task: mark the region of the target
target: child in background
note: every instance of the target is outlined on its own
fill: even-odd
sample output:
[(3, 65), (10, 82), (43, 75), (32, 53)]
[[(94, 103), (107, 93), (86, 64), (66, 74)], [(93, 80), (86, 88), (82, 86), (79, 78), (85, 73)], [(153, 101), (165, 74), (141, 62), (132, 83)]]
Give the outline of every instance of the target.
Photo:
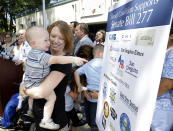
[[(50, 43), (49, 40), (49, 35), (47, 31), (42, 27), (38, 26), (34, 26), (29, 28), (28, 28), (25, 35), (26, 37), (27, 42), (29, 43), (32, 48), (29, 53), (27, 57), (26, 65), (26, 69), (24, 74), (24, 78), (23, 80), (26, 91), (33, 91), (34, 89), (35, 94), (33, 95), (37, 96), (33, 98), (43, 98), (47, 100), (47, 101), (44, 107), (43, 118), (39, 125), (40, 125), (40, 127), (48, 129), (53, 130), (59, 129), (59, 124), (55, 124), (52, 120), (51, 117), (56, 99), (56, 97), (55, 92), (51, 89), (41, 88), (37, 88), (39, 85), (46, 77), (49, 73), (50, 71), (50, 67), (49, 69), (50, 64), (64, 64), (73, 63), (73, 62), (78, 65), (84, 64), (82, 63), (87, 61), (81, 58), (69, 56), (53, 56), (45, 52), (49, 50)], [(32, 97), (29, 97), (29, 110), (32, 111), (32, 107), (33, 99)], [(45, 90), (43, 94), (39, 94), (37, 93), (41, 91)]]
[(69, 81), (69, 84), (67, 86), (65, 96), (65, 109), (67, 116), (67, 117), (69, 121), (69, 123), (71, 119), (72, 123), (71, 131), (76, 131), (76, 127), (78, 126), (79, 122), (79, 118), (78, 118), (76, 110), (74, 108), (74, 100), (77, 100), (78, 96), (78, 91), (76, 83), (74, 79), (74, 74), (75, 68), (73, 68), (71, 77)]
[[(82, 113), (82, 120), (80, 121), (81, 125), (83, 125), (87, 123), (86, 118), (85, 110), (83, 109), (85, 109), (84, 104), (85, 104), (84, 101), (85, 95), (84, 97), (84, 92), (82, 92), (81, 93), (80, 88), (79, 89), (78, 102), (76, 102), (75, 107), (76, 109)], [(80, 46), (80, 47), (77, 52), (76, 55), (77, 56), (85, 59), (89, 61), (92, 59), (93, 59), (93, 52), (92, 54), (93, 50), (93, 47), (89, 45), (85, 44), (87, 45), (84, 45)], [(86, 87), (87, 84), (86, 79), (86, 75), (84, 74), (79, 76), (81, 77), (80, 78), (81, 86)], [(77, 104), (78, 103), (80, 104)]]
[[(78, 90), (74, 77), (74, 71), (79, 67), (73, 67), (72, 72), (71, 79), (70, 77), (69, 83), (66, 89), (65, 98), (65, 108), (69, 122), (70, 122), (71, 119), (72, 123), (72, 126), (71, 131), (76, 131), (76, 127), (79, 126), (81, 126), (85, 124), (84, 122), (83, 124), (83, 120), (79, 120), (79, 118), (77, 114), (76, 109), (74, 107), (75, 101), (78, 104), (80, 104), (81, 101), (78, 100), (78, 96), (79, 94)], [(80, 77), (81, 83), (82, 86), (86, 86), (86, 80), (85, 75), (81, 75)]]
[(101, 71), (102, 67), (102, 60), (104, 48), (104, 46), (100, 44), (97, 44), (93, 49), (93, 51), (94, 59), (93, 59), (79, 68), (75, 71), (75, 80), (79, 89), (81, 90), (83, 89), (80, 82), (80, 75), (85, 74), (87, 79), (87, 85), (84, 91), (85, 97), (87, 98), (85, 102), (85, 110), (87, 121), (90, 127), (94, 129), (97, 128), (95, 120), (96, 118), (97, 100), (100, 84)]

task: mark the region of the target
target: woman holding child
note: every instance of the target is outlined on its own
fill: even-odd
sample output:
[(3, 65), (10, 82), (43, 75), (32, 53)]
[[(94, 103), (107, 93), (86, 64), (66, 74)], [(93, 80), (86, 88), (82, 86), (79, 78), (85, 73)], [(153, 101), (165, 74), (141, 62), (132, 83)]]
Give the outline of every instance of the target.
[[(52, 118), (54, 122), (59, 124), (61, 126), (60, 127), (59, 131), (68, 131), (68, 121), (65, 110), (65, 98), (64, 96), (67, 84), (71, 74), (72, 70), (72, 64), (63, 64), (65, 65), (59, 64), (53, 64), (55, 65), (51, 65), (51, 71), (49, 75), (43, 81), (38, 87), (43, 88), (55, 89), (54, 90), (57, 98), (54, 107)], [(52, 55), (57, 56), (66, 56), (72, 53), (73, 49), (73, 35), (71, 30), (66, 22), (62, 21), (56, 21), (56, 22), (50, 25), (48, 30), (50, 39), (50, 51)], [(43, 117), (43, 108), (45, 104), (46, 101), (43, 99), (35, 99), (33, 103), (33, 113), (35, 117), (36, 126), (36, 130), (39, 131), (48, 131), (48, 129), (44, 129), (39, 127), (40, 122)]]

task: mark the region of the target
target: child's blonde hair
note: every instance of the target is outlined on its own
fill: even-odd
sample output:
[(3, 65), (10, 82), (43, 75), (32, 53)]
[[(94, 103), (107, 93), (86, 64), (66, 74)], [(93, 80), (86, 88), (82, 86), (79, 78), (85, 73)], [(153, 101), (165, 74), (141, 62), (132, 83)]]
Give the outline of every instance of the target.
[(29, 27), (26, 31), (25, 36), (26, 40), (30, 45), (30, 41), (35, 39), (36, 37), (37, 39), (43, 34), (40, 32), (45, 31), (46, 31), (43, 27), (39, 26), (33, 26)]

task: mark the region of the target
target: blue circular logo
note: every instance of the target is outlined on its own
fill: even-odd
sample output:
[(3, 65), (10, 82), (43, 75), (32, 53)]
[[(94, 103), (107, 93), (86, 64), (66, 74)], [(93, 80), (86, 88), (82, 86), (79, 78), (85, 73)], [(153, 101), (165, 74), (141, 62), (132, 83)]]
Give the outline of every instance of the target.
[(129, 118), (126, 113), (122, 113), (120, 117), (120, 127), (121, 131), (131, 131), (130, 121)]

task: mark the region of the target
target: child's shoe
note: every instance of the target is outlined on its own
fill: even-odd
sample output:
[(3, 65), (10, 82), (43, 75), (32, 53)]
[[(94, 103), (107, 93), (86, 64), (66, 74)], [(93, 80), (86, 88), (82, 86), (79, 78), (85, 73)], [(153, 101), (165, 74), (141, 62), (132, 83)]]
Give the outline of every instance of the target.
[(55, 124), (52, 120), (48, 122), (49, 121), (44, 121), (42, 119), (39, 125), (40, 127), (52, 130), (56, 130), (60, 128), (59, 124)]

